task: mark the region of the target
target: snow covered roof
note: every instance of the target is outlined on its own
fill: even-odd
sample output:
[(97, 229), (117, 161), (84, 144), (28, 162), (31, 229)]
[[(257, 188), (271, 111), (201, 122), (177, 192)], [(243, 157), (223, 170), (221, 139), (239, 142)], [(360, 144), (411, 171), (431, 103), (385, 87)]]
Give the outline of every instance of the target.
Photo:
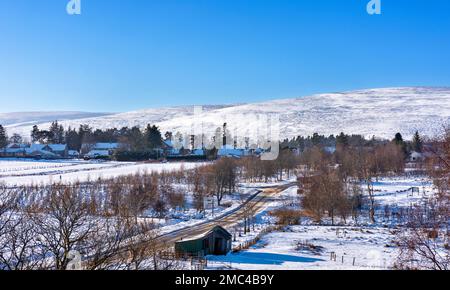
[(336, 152), (336, 147), (334, 146), (327, 146), (323, 148), (325, 152), (332, 154), (335, 152)]
[(6, 148), (12, 148), (10, 149), (17, 148), (23, 148), (21, 149), (26, 148), (30, 146), (27, 144), (11, 143), (12, 144), (8, 144)]
[(27, 148), (25, 151), (27, 155), (37, 156), (37, 155), (45, 157), (60, 157), (60, 156), (52, 152), (44, 150), (39, 149)]
[(31, 150), (44, 150), (48, 147), (49, 148), (53, 151), (65, 151), (67, 147), (67, 145), (65, 144), (32, 144), (30, 147)]
[(67, 145), (65, 144), (48, 144), (48, 148), (49, 147), (54, 151), (65, 151), (67, 147)]
[(243, 149), (235, 149), (233, 146), (227, 145), (218, 150), (218, 155), (221, 156), (243, 156), (244, 154), (245, 153)]
[(200, 156), (204, 156), (205, 154), (204, 150), (202, 149), (196, 149), (192, 151), (191, 154), (191, 155)]
[(165, 140), (163, 141), (165, 145), (166, 144), (168, 147), (172, 147), (170, 148), (174, 147), (173, 144), (174, 143), (170, 140)]
[(7, 153), (18, 153), (25, 152), (25, 149), (23, 148), (6, 148), (2, 150), (2, 152)]
[(30, 151), (38, 151), (43, 149), (46, 145), (44, 144), (32, 144), (30, 147)]
[(97, 143), (94, 145), (94, 149), (97, 150), (108, 150), (117, 149), (121, 146), (120, 145), (119, 143)]
[(226, 237), (231, 239), (232, 235), (224, 228), (221, 226), (217, 225), (210, 229), (209, 229), (199, 234), (185, 238), (182, 240), (177, 242), (177, 243), (181, 243), (194, 240), (200, 239), (205, 237), (216, 231), (221, 231)]

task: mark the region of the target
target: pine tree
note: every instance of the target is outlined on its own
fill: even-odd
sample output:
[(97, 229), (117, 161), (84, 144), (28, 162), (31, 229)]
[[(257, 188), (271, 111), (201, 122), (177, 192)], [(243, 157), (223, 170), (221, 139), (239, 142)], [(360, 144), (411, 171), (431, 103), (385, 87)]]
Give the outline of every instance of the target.
[(152, 149), (161, 148), (162, 142), (162, 136), (160, 131), (159, 128), (154, 125), (152, 126), (148, 124), (145, 131), (145, 138), (147, 145), (148, 148)]
[(397, 133), (395, 136), (394, 141), (397, 145), (402, 145), (404, 141), (402, 136), (401, 133)]
[(50, 135), (49, 142), (51, 143), (58, 144), (62, 144), (64, 141), (64, 129), (61, 124), (60, 126), (58, 123), (58, 121), (53, 121), (49, 129)]
[(406, 156), (407, 153), (407, 147), (405, 141), (404, 141), (402, 136), (401, 133), (397, 133), (393, 141), (396, 145), (400, 146), (400, 147), (402, 151)]
[(346, 136), (342, 131), (336, 138), (336, 143), (345, 146), (343, 147), (348, 146), (349, 142), (347, 134)]
[(76, 130), (69, 127), (68, 131), (65, 132), (65, 136), (64, 138), (69, 150), (73, 150), (80, 151), (81, 147), (81, 140), (77, 131)]
[(414, 151), (421, 153), (423, 149), (423, 143), (418, 131), (415, 132), (412, 143), (412, 147)]
[(5, 148), (8, 144), (8, 139), (6, 131), (2, 125), (0, 125), (0, 148)]
[(34, 125), (32, 130), (31, 133), (31, 139), (33, 143), (35, 143), (39, 141), (40, 137), (40, 131), (37, 125)]

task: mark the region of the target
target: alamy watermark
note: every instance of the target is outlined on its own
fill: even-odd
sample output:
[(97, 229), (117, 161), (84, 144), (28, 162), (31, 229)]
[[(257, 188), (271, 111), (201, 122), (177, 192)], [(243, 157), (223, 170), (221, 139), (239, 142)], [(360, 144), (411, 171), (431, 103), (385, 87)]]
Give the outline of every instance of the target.
[(368, 14), (371, 15), (381, 15), (381, 0), (370, 0), (367, 5), (366, 8)]
[[(66, 10), (69, 15), (80, 15), (81, 13), (81, 0), (69, 0), (68, 4), (67, 2)], [(370, 0), (367, 4), (366, 9), (367, 13), (371, 15), (380, 15), (381, 13), (381, 0)]]
[(69, 15), (80, 15), (81, 13), (81, 0), (69, 0), (68, 4), (67, 2), (66, 10)]
[(173, 135), (171, 137), (173, 148), (179, 150), (183, 149), (198, 150), (205, 150), (217, 149), (225, 155), (259, 154), (262, 160), (276, 160), (279, 154), (280, 138), (280, 115), (273, 113), (237, 113), (223, 114), (211, 118), (201, 105), (193, 108), (193, 116), (184, 120), (184, 125), (174, 130)]

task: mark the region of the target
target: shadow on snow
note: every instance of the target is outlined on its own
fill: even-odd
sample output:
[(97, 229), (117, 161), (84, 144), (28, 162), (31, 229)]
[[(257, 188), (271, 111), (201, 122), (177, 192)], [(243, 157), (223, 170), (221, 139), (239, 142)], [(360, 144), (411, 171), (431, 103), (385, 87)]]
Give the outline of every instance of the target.
[(280, 265), (286, 262), (307, 263), (312, 263), (321, 261), (325, 261), (323, 259), (304, 257), (289, 255), (272, 253), (250, 252), (244, 252), (240, 253), (234, 254), (229, 254), (225, 256), (220, 257), (216, 256), (208, 258), (213, 261), (227, 262), (245, 264), (259, 264)]

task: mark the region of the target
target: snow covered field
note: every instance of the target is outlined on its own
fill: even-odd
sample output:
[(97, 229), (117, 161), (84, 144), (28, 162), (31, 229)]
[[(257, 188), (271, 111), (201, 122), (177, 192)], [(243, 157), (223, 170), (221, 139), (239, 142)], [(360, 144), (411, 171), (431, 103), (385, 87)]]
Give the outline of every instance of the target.
[[(348, 269), (353, 270), (376, 269), (391, 269), (394, 265), (397, 253), (394, 241), (396, 231), (401, 230), (395, 220), (379, 218), (376, 224), (370, 224), (366, 217), (362, 217), (358, 225), (351, 223), (333, 226), (325, 221), (321, 224), (316, 224), (309, 220), (302, 221), (302, 225), (286, 227), (282, 230), (263, 235), (255, 245), (246, 250), (224, 256), (208, 256), (208, 269), (276, 270), (308, 269), (312, 270), (327, 269)], [(395, 209), (408, 207), (412, 204), (422, 203), (434, 193), (433, 185), (429, 179), (422, 177), (395, 177), (379, 179), (375, 184), (376, 200), (378, 207), (378, 211), (382, 212), (385, 205)], [(296, 188), (292, 187), (283, 192), (278, 199), (273, 201), (266, 210), (257, 217), (257, 223), (255, 231), (237, 239), (233, 246), (252, 239), (263, 229), (268, 227), (273, 221), (268, 212), (284, 203), (294, 201)], [(421, 192), (412, 194), (412, 187), (419, 187)]]
[(21, 160), (14, 160), (0, 160), (0, 182), (10, 186), (15, 186), (35, 184), (47, 184), (53, 182), (73, 183), (71, 182), (82, 181), (95, 180), (99, 178), (111, 178), (122, 175), (127, 175), (142, 172), (156, 172), (169, 171), (181, 169), (191, 169), (204, 163), (186, 163), (182, 162), (166, 163), (145, 163), (123, 162), (103, 162), (75, 160), (49, 161)]
[[(314, 226), (288, 226), (285, 231), (275, 232), (266, 235), (254, 246), (248, 250), (222, 257), (218, 256), (210, 257), (210, 268), (216, 268), (231, 267), (232, 269), (255, 270), (266, 270), (333, 269), (385, 269), (391, 267), (395, 257), (395, 247), (390, 247), (393, 236), (390, 230), (382, 227), (348, 227)], [(336, 256), (336, 260), (330, 258), (333, 251)]]

